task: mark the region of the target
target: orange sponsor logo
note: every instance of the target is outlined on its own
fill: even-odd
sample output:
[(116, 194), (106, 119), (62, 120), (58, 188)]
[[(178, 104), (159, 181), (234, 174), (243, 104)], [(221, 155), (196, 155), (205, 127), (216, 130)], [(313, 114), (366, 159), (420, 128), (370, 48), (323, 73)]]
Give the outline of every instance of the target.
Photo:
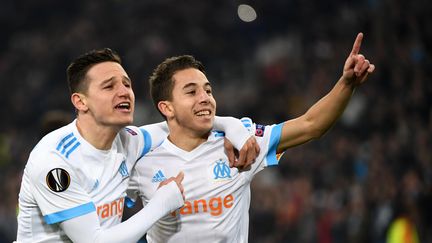
[[(230, 194), (224, 197), (215, 197), (208, 199), (199, 199), (191, 201), (186, 201), (183, 207), (178, 210), (180, 215), (187, 215), (201, 213), (208, 213), (213, 216), (220, 216), (223, 212), (224, 208), (227, 209), (233, 207), (234, 198), (232, 194)], [(172, 216), (176, 216), (177, 210), (171, 213)]]
[(104, 204), (97, 207), (97, 213), (101, 219), (105, 219), (110, 217), (117, 216), (120, 218), (122, 217), (124, 205), (124, 197), (113, 201), (109, 203)]

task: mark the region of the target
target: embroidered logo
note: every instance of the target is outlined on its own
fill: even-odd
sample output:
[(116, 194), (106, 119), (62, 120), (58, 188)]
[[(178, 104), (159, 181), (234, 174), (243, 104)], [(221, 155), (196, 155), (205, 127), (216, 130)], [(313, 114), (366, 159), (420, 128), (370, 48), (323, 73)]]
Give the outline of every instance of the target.
[(153, 177), (152, 180), (153, 183), (161, 182), (165, 180), (166, 180), (166, 178), (162, 171), (160, 170), (158, 170)]
[(262, 137), (263, 137), (264, 133), (265, 127), (264, 125), (256, 124), (255, 136)]
[(225, 160), (220, 159), (218, 160), (217, 160), (215, 165), (213, 169), (214, 179), (220, 179), (231, 178), (231, 171)]
[(128, 177), (129, 175), (127, 167), (125, 161), (122, 161), (122, 162), (119, 168), (118, 172), (121, 174), (122, 178)]
[(65, 170), (61, 168), (56, 168), (54, 169), (53, 169), (49, 172), (48, 173), (46, 177), (46, 182), (48, 186), (52, 191), (57, 192), (62, 192), (66, 190), (69, 187), (70, 183), (70, 177), (69, 173)]

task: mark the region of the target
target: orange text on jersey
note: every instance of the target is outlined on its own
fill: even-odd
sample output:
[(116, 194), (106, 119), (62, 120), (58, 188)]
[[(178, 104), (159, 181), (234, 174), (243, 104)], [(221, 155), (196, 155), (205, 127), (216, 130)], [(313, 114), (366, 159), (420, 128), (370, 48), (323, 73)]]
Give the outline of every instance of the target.
[[(187, 215), (199, 213), (205, 213), (209, 212), (213, 216), (218, 216), (222, 214), (224, 208), (231, 208), (233, 205), (234, 198), (231, 193), (223, 198), (221, 197), (214, 197), (207, 199), (199, 199), (191, 201), (186, 200), (184, 206), (178, 210), (181, 215)], [(172, 216), (176, 216), (176, 211), (171, 213)]]
[(120, 198), (109, 203), (104, 204), (97, 207), (97, 213), (101, 219), (105, 219), (113, 216), (117, 216), (120, 218), (122, 217), (124, 205), (124, 197)]

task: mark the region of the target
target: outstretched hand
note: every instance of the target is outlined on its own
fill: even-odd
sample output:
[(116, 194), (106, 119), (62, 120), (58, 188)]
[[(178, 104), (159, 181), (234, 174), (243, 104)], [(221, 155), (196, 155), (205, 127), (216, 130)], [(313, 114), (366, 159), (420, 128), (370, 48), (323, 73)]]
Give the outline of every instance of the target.
[(346, 61), (344, 66), (342, 78), (349, 84), (354, 85), (352, 86), (357, 86), (363, 83), (367, 79), (368, 75), (374, 71), (375, 65), (371, 64), (362, 54), (359, 54), (362, 41), (363, 37), (363, 33), (359, 33), (356, 38), (355, 42), (354, 42), (352, 50)]

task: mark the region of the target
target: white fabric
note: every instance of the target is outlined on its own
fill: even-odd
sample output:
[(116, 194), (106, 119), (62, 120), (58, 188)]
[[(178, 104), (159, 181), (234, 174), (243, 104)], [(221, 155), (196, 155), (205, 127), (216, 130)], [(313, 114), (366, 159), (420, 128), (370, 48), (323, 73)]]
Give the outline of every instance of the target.
[[(122, 218), (124, 202), (130, 173), (137, 160), (150, 150), (151, 143), (157, 143), (158, 138), (154, 138), (147, 132), (145, 137), (138, 127), (128, 127), (119, 132), (110, 150), (98, 150), (83, 139), (78, 132), (75, 121), (68, 125), (50, 133), (40, 141), (31, 153), (24, 171), (19, 198), (19, 208), (17, 242), (70, 242), (68, 238), (59, 226), (60, 222), (91, 213), (97, 214), (100, 225), (104, 229), (120, 223)], [(166, 133), (160, 135), (159, 141), (166, 137)], [(54, 189), (49, 188), (50, 183)], [(144, 141), (150, 141), (146, 145)]]
[(147, 205), (136, 214), (123, 223), (114, 226), (107, 229), (103, 229), (99, 225), (96, 214), (88, 214), (65, 221), (60, 224), (61, 227), (73, 242), (82, 243), (105, 243), (128, 242), (137, 242), (156, 221), (171, 211), (176, 209), (183, 205), (184, 202), (180, 191), (174, 180), (168, 184), (158, 189), (153, 197)]
[(219, 132), (212, 132), (207, 142), (202, 144), (191, 152), (187, 152), (178, 148), (167, 139), (158, 147), (139, 160), (132, 174), (128, 194), (132, 197), (140, 196), (145, 204), (153, 197), (159, 183), (165, 179), (176, 175), (181, 170), (185, 174), (183, 182), (186, 199), (185, 206), (158, 221), (147, 233), (147, 241), (155, 242), (248, 242), (248, 213), (250, 201), (250, 183), (255, 174), (267, 166), (276, 165), (280, 157), (276, 153), (276, 149), (279, 142), (282, 124), (263, 127), (253, 124), (249, 119), (241, 120), (252, 129), (258, 128), (256, 139), (262, 149), (256, 161), (248, 171), (240, 172), (235, 168), (230, 168), (223, 144), (224, 140), (223, 134)]
[(214, 122), (214, 130), (218, 130), (226, 132), (225, 133), (226, 138), (231, 142), (236, 149), (240, 150), (248, 139), (252, 136), (251, 135), (245, 128), (243, 123), (239, 120), (233, 117), (220, 117), (216, 116)]

